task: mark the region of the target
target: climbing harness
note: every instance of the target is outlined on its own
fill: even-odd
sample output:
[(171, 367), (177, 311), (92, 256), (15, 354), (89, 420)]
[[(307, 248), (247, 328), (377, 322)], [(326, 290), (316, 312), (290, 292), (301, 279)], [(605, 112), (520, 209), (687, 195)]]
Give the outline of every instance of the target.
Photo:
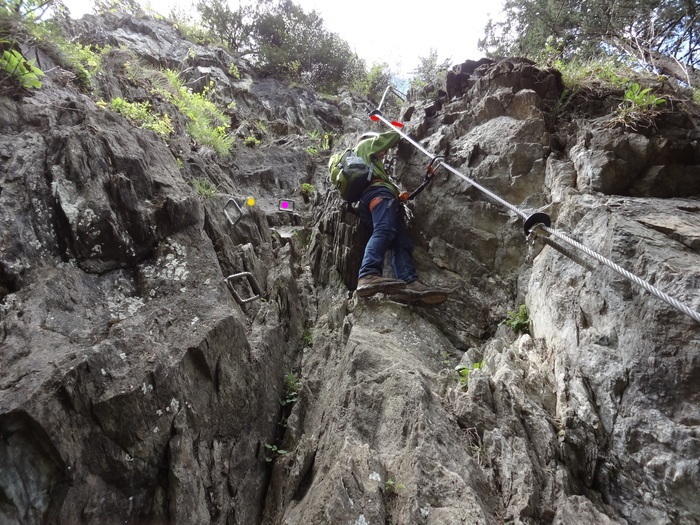
[[(664, 293), (646, 281), (626, 270), (610, 260), (583, 245), (570, 236), (551, 227), (551, 219), (547, 214), (542, 212), (526, 213), (498, 196), (451, 166), (439, 157), (433, 155), (402, 131), (400, 123), (385, 119), (380, 110), (376, 109), (370, 113), (370, 118), (374, 121), (380, 121), (396, 131), (419, 151), (431, 159), (430, 169), (435, 163), (461, 178), (484, 194), (493, 201), (505, 207), (524, 220), (524, 231), (526, 239), (531, 240), (536, 237), (566, 256), (590, 270), (590, 264), (582, 264), (581, 259), (560, 243), (562, 242), (581, 251), (601, 263), (607, 266), (653, 295), (700, 323), (700, 313)], [(425, 181), (419, 188), (422, 191), (429, 181)], [(412, 195), (416, 194), (417, 189)]]

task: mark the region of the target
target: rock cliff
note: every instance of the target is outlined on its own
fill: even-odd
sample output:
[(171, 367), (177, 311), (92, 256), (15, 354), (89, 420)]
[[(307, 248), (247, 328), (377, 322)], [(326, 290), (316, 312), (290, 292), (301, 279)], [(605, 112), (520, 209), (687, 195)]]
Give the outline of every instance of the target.
[[(366, 233), (326, 182), (327, 151), (316, 138), (328, 133), (336, 149), (353, 144), (363, 130), (385, 130), (367, 118), (373, 105), (344, 92), (331, 98), (256, 75), (249, 65), (221, 49), (189, 43), (167, 22), (113, 15), (81, 19), (66, 31), (84, 44), (110, 45), (94, 92), (86, 92), (49, 50), (27, 47), (47, 74), (42, 90), (3, 95), (0, 105), (0, 523), (467, 524), (700, 524), (700, 389), (700, 324), (585, 254), (576, 262), (537, 238), (526, 242), (521, 219), (448, 170), (439, 169), (429, 187), (412, 203), (410, 225), (420, 277), (452, 289), (449, 300), (438, 308), (408, 307), (381, 297), (361, 300), (352, 294)], [(700, 312), (700, 131), (692, 104), (675, 97), (653, 127), (636, 130), (612, 121), (615, 99), (582, 97), (562, 109), (562, 79), (522, 59), (468, 61), (450, 71), (442, 83), (410, 96), (401, 109), (402, 129), (423, 147), (518, 208), (548, 213), (555, 227)], [(213, 99), (228, 108), (236, 143), (230, 155), (217, 155), (188, 136), (184, 115), (148, 89), (163, 67), (179, 70), (186, 85), (198, 90), (214, 81)], [(149, 102), (170, 115), (175, 129), (167, 141), (97, 103), (116, 97)], [(429, 160), (404, 140), (398, 149), (395, 174), (407, 190), (419, 186)], [(516, 332), (502, 321), (521, 304), (528, 305), (527, 331)], [(192, 181), (215, 183), (217, 194), (206, 198)]]

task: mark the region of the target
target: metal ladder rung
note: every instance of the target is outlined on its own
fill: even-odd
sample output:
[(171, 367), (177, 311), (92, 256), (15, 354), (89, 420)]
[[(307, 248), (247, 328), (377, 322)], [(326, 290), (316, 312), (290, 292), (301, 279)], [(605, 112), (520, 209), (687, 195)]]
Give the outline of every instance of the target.
[[(226, 217), (229, 222), (232, 226), (236, 224), (242, 217), (243, 213), (239, 205), (234, 198), (230, 198), (224, 206), (223, 210)], [(232, 202), (239, 214), (235, 221), (228, 212), (227, 208)]]
[[(235, 274), (229, 275), (225, 280), (236, 301), (240, 304), (244, 304), (255, 300), (259, 298), (261, 294), (259, 285), (251, 272), (241, 272)], [(235, 289), (232, 283), (232, 280), (238, 278), (242, 278), (247, 276), (248, 282), (254, 294), (250, 297), (243, 299)]]

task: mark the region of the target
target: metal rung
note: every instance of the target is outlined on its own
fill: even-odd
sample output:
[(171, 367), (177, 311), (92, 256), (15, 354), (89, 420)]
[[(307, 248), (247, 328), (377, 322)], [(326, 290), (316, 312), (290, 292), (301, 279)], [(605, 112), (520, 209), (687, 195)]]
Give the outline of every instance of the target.
[[(230, 275), (225, 280), (234, 297), (239, 304), (244, 304), (260, 298), (260, 288), (253, 274), (249, 272), (242, 272)], [(237, 291), (235, 289), (232, 283), (232, 279), (246, 277), (247, 277), (250, 286), (254, 295), (245, 299), (241, 298)]]
[[(243, 213), (240, 207), (234, 198), (230, 198), (226, 203), (223, 210), (225, 215), (232, 226), (236, 224), (242, 217)], [(233, 204), (239, 213), (238, 217), (234, 221), (227, 211), (228, 204)]]

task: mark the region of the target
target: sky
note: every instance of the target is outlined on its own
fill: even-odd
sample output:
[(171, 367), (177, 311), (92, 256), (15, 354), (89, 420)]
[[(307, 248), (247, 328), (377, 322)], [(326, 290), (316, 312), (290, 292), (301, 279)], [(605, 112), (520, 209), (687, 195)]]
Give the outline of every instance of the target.
[[(449, 60), (453, 65), (469, 60), (477, 60), (484, 55), (477, 49), (477, 43), (489, 18), (498, 17), (503, 0), (482, 0), (478, 1), (430, 0), (424, 3), (390, 0), (352, 0), (348, 2), (335, 0), (293, 0), (308, 12), (315, 10), (323, 19), (328, 30), (335, 33), (348, 42), (352, 49), (370, 66), (376, 63), (387, 63), (392, 71), (402, 76), (407, 76), (420, 64), (419, 57), (427, 58), (433, 49), (437, 51), (438, 61)], [(192, 2), (180, 0), (153, 0), (151, 4), (157, 12), (167, 16), (173, 6), (184, 6), (187, 11), (192, 11)], [(64, 0), (74, 18), (92, 12), (93, 0)]]

